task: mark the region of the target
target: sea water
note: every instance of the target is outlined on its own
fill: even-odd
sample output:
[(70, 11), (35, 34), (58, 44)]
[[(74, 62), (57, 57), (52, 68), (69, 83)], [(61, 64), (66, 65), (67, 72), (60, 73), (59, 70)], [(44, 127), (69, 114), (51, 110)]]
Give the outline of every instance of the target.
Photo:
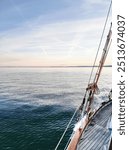
[[(54, 149), (66, 127), (74, 112), (77, 107), (81, 104), (91, 71), (91, 67), (67, 67), (65, 68), (0, 68), (0, 150), (54, 150)], [(102, 72), (98, 85), (100, 90), (100, 94), (96, 96), (96, 105), (107, 99), (107, 97), (112, 85), (111, 84), (112, 79), (111, 74), (111, 67), (105, 67)], [(72, 132), (75, 122), (76, 124), (77, 117), (75, 117), (72, 122), (68, 130), (61, 143), (59, 150), (63, 150)]]

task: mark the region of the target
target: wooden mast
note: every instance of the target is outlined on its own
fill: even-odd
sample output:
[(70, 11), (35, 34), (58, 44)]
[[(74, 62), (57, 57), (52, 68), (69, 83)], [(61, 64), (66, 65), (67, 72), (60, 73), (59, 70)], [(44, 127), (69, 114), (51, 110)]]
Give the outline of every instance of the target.
[(95, 92), (98, 90), (98, 86), (97, 86), (102, 70), (102, 69), (104, 65), (108, 51), (111, 43), (111, 38), (112, 32), (111, 28), (112, 26), (112, 22), (107, 36), (107, 37), (105, 45), (103, 51), (99, 64), (98, 69), (96, 73), (95, 77), (93, 81), (93, 83), (89, 84), (86, 90), (89, 91), (89, 98), (90, 104), (89, 104), (90, 106), (94, 97)]
[[(107, 36), (106, 42), (103, 50), (102, 56), (100, 60), (99, 64), (95, 77), (93, 81), (93, 83), (89, 84), (88, 83), (88, 87), (86, 89), (88, 93), (88, 96), (86, 100), (85, 104), (85, 106), (83, 102), (83, 111), (86, 111), (81, 113), (83, 113), (83, 120), (82, 118), (78, 123), (78, 125), (80, 121), (81, 125), (82, 126), (80, 126), (75, 130), (70, 142), (68, 146), (67, 150), (76, 150), (77, 146), (77, 145), (84, 130), (89, 122), (91, 118), (88, 117), (90, 117), (89, 115), (91, 111), (91, 108), (90, 107), (92, 103), (94, 96), (94, 95), (96, 92), (98, 88), (97, 84), (103, 67), (104, 65), (105, 60), (109, 49), (110, 48), (111, 40), (112, 30), (111, 32), (112, 23), (109, 31), (109, 32)], [(87, 115), (84, 116), (84, 114), (85, 114)]]

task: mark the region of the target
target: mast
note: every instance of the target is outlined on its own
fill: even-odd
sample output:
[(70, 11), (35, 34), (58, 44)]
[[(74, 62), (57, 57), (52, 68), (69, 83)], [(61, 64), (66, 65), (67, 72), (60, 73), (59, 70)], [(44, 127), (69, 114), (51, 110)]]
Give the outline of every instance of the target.
[[(81, 115), (78, 121), (75, 125), (73, 132), (69, 140), (66, 145), (65, 150), (76, 150), (77, 145), (84, 130), (88, 124), (90, 120), (91, 120), (93, 115), (91, 114), (95, 114), (95, 110), (94, 112), (91, 108), (92, 101), (93, 103), (94, 96), (98, 91), (98, 86), (97, 86), (102, 70), (103, 67), (111, 44), (112, 39), (111, 41), (112, 29), (111, 31), (112, 24), (111, 24), (107, 37), (103, 50), (101, 58), (99, 62), (99, 67), (98, 65), (97, 71), (94, 78), (93, 83), (90, 83), (91, 75), (90, 77), (83, 100), (81, 105), (80, 108), (77, 108), (74, 113), (67, 126), (60, 139), (55, 148), (55, 150), (57, 150), (66, 132), (69, 127), (70, 124), (78, 110), (78, 109), (81, 110)], [(100, 44), (99, 44), (97, 53), (95, 59), (94, 64), (92, 69), (91, 74), (92, 75), (98, 53), (102, 40), (104, 33), (108, 18), (111, 7), (112, 2), (111, 1), (107, 16), (104, 26), (104, 27), (100, 41)]]
[(82, 134), (85, 128), (88, 124), (88, 123), (91, 119), (91, 115), (95, 113), (91, 108), (91, 104), (92, 104), (94, 98), (94, 94), (96, 94), (98, 90), (98, 86), (97, 86), (102, 70), (103, 67), (107, 56), (107, 54), (109, 50), (111, 43), (112, 39), (111, 41), (112, 29), (111, 31), (112, 24), (111, 24), (107, 37), (104, 48), (103, 49), (102, 55), (100, 60), (98, 68), (94, 78), (93, 83), (88, 84), (88, 86), (86, 89), (85, 97), (84, 95), (83, 101), (80, 107), (81, 113), (81, 115), (80, 119), (77, 124), (76, 124), (74, 129), (75, 129), (72, 136), (69, 144), (67, 148), (67, 150), (76, 150), (76, 149), (78, 142), (79, 141)]
[[(87, 96), (87, 99), (84, 97), (81, 108), (82, 108), (82, 117), (84, 117), (85, 113), (89, 114), (91, 108), (90, 107), (94, 98), (94, 93), (95, 95), (98, 91), (99, 90), (97, 85), (102, 71), (107, 55), (108, 52), (111, 44), (112, 39), (111, 41), (111, 37), (112, 33), (111, 27), (112, 29), (112, 22), (107, 36), (107, 37), (104, 48), (103, 49), (102, 55), (100, 61), (99, 60), (99, 65), (93, 81), (93, 83), (88, 84), (88, 87), (86, 89), (86, 95), (84, 96)], [(87, 95), (88, 92), (88, 97)]]

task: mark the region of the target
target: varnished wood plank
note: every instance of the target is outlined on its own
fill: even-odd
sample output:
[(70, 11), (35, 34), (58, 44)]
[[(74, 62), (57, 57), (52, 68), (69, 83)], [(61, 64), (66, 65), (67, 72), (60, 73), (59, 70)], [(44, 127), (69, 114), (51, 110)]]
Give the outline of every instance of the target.
[(111, 134), (109, 130), (107, 128), (107, 124), (110, 117), (111, 119), (112, 113), (111, 114), (112, 109), (112, 105), (110, 104), (106, 106), (104, 107), (106, 108), (104, 108), (95, 115), (91, 122), (91, 124), (93, 123), (93, 125), (91, 125), (88, 126), (84, 131), (82, 135), (82, 139), (79, 142), (77, 146), (77, 150), (100, 150), (101, 148), (102, 147), (109, 142)]

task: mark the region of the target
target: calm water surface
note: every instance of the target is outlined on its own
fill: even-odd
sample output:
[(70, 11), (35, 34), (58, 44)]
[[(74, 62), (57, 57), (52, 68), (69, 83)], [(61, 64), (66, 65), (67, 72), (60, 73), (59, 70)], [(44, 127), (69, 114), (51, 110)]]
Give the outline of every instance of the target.
[[(0, 150), (54, 150), (55, 147), (75, 110), (82, 101), (86, 86), (88, 81), (91, 68), (9, 68), (1, 68), (0, 71)], [(96, 99), (96, 104), (100, 103), (103, 100), (105, 100), (111, 87), (111, 68), (104, 68), (102, 75), (100, 79), (99, 86), (101, 92)], [(61, 150), (63, 150), (72, 131), (76, 119), (74, 119), (68, 131), (59, 148)]]

